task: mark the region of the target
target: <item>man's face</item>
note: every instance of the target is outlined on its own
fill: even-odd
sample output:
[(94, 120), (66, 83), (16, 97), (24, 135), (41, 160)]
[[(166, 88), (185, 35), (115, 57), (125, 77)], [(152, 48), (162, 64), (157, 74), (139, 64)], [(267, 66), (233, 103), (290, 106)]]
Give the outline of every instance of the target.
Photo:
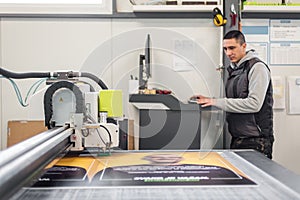
[(233, 38), (231, 39), (224, 39), (223, 42), (223, 48), (226, 55), (230, 60), (233, 63), (238, 63), (246, 54), (246, 43), (240, 44), (240, 42)]

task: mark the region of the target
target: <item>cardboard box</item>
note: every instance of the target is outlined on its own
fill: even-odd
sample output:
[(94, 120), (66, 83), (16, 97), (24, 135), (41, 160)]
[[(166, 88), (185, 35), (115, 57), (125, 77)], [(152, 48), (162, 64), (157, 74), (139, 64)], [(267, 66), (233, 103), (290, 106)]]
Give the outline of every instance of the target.
[(8, 126), (7, 147), (9, 147), (15, 144), (27, 139), (31, 137), (47, 130), (48, 130), (43, 120), (28, 121), (24, 120), (20, 120), (18, 121), (8, 121)]
[(134, 150), (134, 120), (129, 120), (128, 125), (128, 150)]
[(127, 150), (134, 150), (134, 121), (132, 120), (127, 119), (123, 119), (123, 120), (119, 122), (119, 145), (120, 149)]

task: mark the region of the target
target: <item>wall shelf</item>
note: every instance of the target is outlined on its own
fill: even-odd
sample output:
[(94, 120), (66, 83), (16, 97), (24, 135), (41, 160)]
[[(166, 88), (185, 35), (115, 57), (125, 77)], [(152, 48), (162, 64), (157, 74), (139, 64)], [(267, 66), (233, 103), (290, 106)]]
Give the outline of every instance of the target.
[(300, 14), (300, 6), (244, 6), (244, 8), (243, 10), (247, 12), (259, 12), (268, 13), (273, 12), (282, 13), (299, 12)]
[(133, 12), (117, 12), (116, 0), (112, 0), (112, 14), (54, 14), (56, 15), (50, 14), (19, 14), (15, 13), (11, 14), (6, 14), (4, 13), (0, 14), (0, 17), (17, 17), (32, 18), (36, 17), (45, 18), (98, 18), (111, 19), (118, 18), (122, 19), (127, 18), (139, 18), (143, 19), (144, 18), (149, 19), (166, 18), (189, 19), (212, 18), (212, 12), (215, 7), (217, 7), (222, 10), (222, 5), (133, 5)]
[(253, 18), (260, 19), (258, 18), (278, 19), (299, 19), (300, 17), (300, 6), (249, 6), (245, 5), (243, 10), (242, 13), (242, 18)]
[(219, 5), (134, 5), (133, 8), (133, 12), (212, 12), (212, 11), (215, 7), (219, 7), (217, 8), (221, 9), (221, 6)]

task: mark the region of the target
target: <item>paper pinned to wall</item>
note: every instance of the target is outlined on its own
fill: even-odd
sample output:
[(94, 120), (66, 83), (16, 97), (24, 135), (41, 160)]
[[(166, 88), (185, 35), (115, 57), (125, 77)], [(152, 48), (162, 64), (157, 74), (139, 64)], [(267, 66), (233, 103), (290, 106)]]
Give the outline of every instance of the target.
[(280, 76), (272, 76), (273, 91), (273, 95), (274, 101), (273, 109), (285, 109), (285, 91), (284, 82), (284, 78)]
[(289, 93), (288, 94), (289, 101), (288, 110), (288, 114), (300, 114), (300, 77), (298, 76), (291, 76), (287, 78), (288, 90)]
[(247, 50), (251, 50), (251, 49), (255, 50), (256, 55), (264, 62), (268, 64), (268, 54), (269, 56), (268, 48), (268, 44), (266, 43), (251, 42), (247, 43)]
[(174, 40), (173, 44), (174, 46), (174, 51), (175, 53), (173, 57), (173, 70), (176, 71), (189, 71), (193, 70), (193, 66), (195, 62), (195, 51), (196, 53), (195, 46), (195, 42), (194, 42), (191, 40)]

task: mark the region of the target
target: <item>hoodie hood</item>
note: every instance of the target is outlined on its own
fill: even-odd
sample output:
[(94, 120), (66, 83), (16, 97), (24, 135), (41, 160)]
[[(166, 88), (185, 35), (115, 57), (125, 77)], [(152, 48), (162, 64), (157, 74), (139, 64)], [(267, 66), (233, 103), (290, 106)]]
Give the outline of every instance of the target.
[(237, 68), (243, 63), (248, 60), (249, 60), (253, 58), (258, 56), (257, 55), (255, 51), (256, 50), (250, 49), (252, 50), (247, 51), (245, 56), (236, 64), (237, 63), (230, 63), (231, 68)]

